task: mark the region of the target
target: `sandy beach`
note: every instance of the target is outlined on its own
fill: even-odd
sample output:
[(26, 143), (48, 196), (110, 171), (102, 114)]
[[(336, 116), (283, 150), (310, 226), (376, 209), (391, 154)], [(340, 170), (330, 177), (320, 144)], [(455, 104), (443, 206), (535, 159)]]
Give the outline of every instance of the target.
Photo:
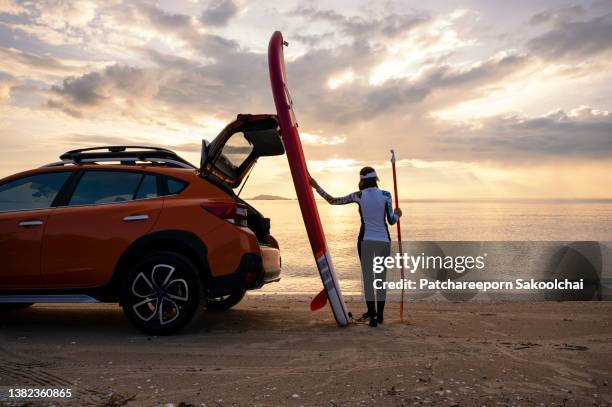
[[(223, 313), (204, 312), (198, 320), (179, 335), (168, 337), (147, 337), (135, 331), (116, 305), (37, 305), (27, 310), (3, 314), (0, 324), (0, 386), (70, 387), (76, 390), (77, 398), (67, 402), (51, 401), (44, 405), (153, 406), (171, 403), (176, 406), (287, 405), (367, 405), (504, 406), (604, 406), (612, 404), (612, 302), (568, 303), (474, 303), (418, 302), (408, 304), (407, 321), (399, 323), (398, 304), (389, 304), (386, 323), (376, 329), (360, 324), (338, 329), (328, 308), (316, 313), (309, 312), (307, 299), (258, 295), (249, 297), (233, 310)], [(360, 302), (352, 300), (349, 305), (356, 315), (365, 307)], [(13, 405), (31, 405), (16, 401)]]

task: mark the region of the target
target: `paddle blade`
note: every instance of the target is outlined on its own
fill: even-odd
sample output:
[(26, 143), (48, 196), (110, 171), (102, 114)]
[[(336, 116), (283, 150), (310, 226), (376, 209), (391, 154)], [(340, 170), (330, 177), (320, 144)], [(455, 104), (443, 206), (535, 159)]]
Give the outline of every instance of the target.
[(314, 312), (319, 310), (324, 307), (327, 303), (328, 299), (327, 294), (325, 289), (324, 289), (316, 295), (312, 300), (310, 304), (310, 310)]

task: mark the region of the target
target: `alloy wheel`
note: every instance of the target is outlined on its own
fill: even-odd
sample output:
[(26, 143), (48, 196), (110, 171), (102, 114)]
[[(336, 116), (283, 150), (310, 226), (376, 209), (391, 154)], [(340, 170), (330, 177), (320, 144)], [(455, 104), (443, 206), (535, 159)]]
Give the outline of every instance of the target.
[(183, 308), (189, 300), (189, 288), (185, 279), (181, 277), (176, 268), (170, 265), (164, 264), (156, 264), (147, 272), (141, 271), (134, 279), (131, 288), (131, 292), (135, 298), (139, 299), (134, 302), (132, 309), (136, 315), (142, 320), (146, 322), (156, 319), (160, 325), (165, 325), (171, 323), (179, 317)]

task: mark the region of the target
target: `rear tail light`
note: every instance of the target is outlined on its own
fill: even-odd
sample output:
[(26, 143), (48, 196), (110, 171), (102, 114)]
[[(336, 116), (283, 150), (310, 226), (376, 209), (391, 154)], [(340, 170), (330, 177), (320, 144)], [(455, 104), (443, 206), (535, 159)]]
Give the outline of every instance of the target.
[(248, 211), (246, 205), (238, 202), (225, 203), (213, 202), (201, 202), (201, 207), (214, 215), (231, 223), (241, 226), (248, 226), (247, 217)]

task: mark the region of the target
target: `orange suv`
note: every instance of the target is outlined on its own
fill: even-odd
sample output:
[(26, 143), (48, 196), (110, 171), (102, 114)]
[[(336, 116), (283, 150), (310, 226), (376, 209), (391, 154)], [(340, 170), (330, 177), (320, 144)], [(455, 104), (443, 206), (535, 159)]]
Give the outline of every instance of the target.
[(191, 321), (200, 309), (225, 310), (237, 304), (247, 291), (280, 279), (281, 260), (278, 243), (270, 234), (270, 221), (234, 193), (259, 157), (285, 154), (275, 115), (240, 115), (209, 144), (203, 141), (200, 166), (196, 167), (169, 150), (150, 147), (113, 146), (69, 151), (60, 157), (61, 161), (0, 180), (0, 253), (4, 262), (0, 270), (0, 310), (24, 308), (34, 303), (95, 302), (119, 302), (129, 320), (145, 333), (158, 335), (174, 333)]

